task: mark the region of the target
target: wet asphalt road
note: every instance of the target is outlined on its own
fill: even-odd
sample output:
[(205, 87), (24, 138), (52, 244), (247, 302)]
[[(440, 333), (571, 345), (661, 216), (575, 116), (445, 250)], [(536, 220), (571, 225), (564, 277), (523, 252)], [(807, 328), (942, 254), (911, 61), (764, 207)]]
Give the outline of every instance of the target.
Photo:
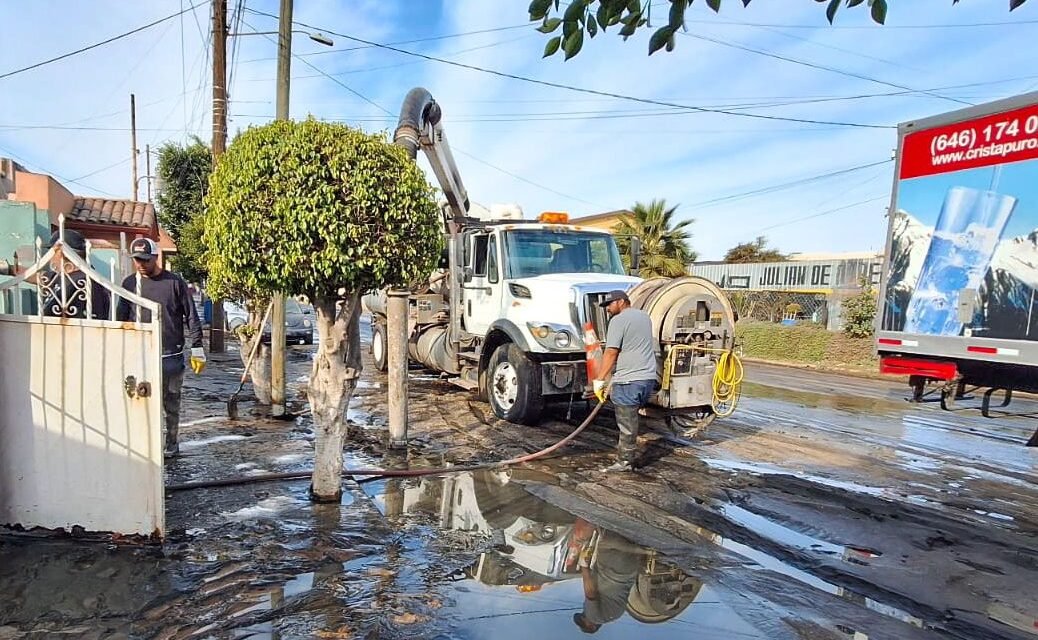
[[(642, 440), (642, 469), (634, 474), (607, 477), (595, 471), (607, 462), (615, 431), (607, 414), (562, 453), (512, 470), (404, 480), (348, 481), (342, 505), (311, 505), (304, 481), (256, 484), (171, 494), (166, 501), (169, 538), (162, 548), (20, 536), (0, 539), (0, 639), (56, 637), (267, 638), (578, 638), (594, 629), (596, 637), (873, 639), (880, 638), (1038, 638), (1038, 486), (1034, 482), (1038, 451), (1020, 446), (1038, 420), (1009, 417), (986, 420), (973, 410), (944, 413), (934, 404), (908, 404), (898, 384), (749, 364), (744, 398), (734, 417), (718, 421), (692, 442), (679, 443), (650, 431)], [(559, 407), (539, 428), (520, 427), (495, 420), (486, 404), (424, 371), (411, 371), (411, 449), (406, 458), (383, 456), (385, 380), (367, 364), (349, 416), (360, 430), (346, 465), (408, 464), (412, 467), (497, 459), (542, 448), (566, 434), (580, 419), (585, 407)], [(305, 415), (290, 423), (267, 420), (260, 409), (242, 404), (242, 420), (231, 424), (222, 413), (241, 363), (230, 357), (215, 361), (202, 377), (189, 379), (186, 391), (182, 457), (168, 466), (168, 482), (308, 468), (314, 434)], [(305, 385), (310, 349), (294, 347), (287, 377), (295, 394)], [(1034, 403), (1025, 399), (1009, 409), (1033, 413)]]

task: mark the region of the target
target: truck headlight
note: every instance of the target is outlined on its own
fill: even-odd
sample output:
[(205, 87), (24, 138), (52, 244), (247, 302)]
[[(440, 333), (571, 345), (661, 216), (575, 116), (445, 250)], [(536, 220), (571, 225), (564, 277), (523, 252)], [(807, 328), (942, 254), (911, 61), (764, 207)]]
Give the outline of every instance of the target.
[(309, 328), (312, 326), (312, 322), (308, 319), (304, 319), (303, 322), (303, 326), (307, 328)]
[(537, 322), (528, 322), (527, 326), (533, 338), (544, 347), (551, 350), (562, 350), (569, 351), (581, 347), (577, 343), (572, 327), (564, 324)]

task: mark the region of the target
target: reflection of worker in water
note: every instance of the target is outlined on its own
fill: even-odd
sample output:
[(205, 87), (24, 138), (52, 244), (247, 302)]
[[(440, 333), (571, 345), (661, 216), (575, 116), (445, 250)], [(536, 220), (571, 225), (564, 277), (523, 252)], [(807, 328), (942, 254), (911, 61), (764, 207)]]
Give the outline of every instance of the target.
[(643, 566), (644, 550), (618, 535), (609, 531), (593, 528), (585, 522), (579, 520), (575, 530), (575, 536), (586, 538), (578, 561), (585, 595), (583, 611), (573, 615), (574, 623), (585, 633), (596, 633), (602, 625), (619, 619), (626, 611), (629, 597)]

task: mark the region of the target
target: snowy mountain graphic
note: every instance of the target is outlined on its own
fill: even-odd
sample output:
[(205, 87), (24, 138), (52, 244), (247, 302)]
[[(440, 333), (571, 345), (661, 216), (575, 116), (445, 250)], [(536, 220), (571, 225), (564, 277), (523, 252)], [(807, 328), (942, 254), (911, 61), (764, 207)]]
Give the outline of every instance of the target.
[[(999, 242), (978, 294), (979, 299), (973, 321), (970, 325), (972, 334), (979, 337), (1038, 340), (1038, 294), (1038, 229), (1027, 235), (1004, 239)], [(906, 211), (900, 210), (895, 214), (891, 252), (889, 282), (886, 297), (888, 306), (884, 319), (884, 327), (890, 330), (903, 330), (905, 321), (904, 315), (922, 271), (933, 235), (933, 227), (923, 223)]]

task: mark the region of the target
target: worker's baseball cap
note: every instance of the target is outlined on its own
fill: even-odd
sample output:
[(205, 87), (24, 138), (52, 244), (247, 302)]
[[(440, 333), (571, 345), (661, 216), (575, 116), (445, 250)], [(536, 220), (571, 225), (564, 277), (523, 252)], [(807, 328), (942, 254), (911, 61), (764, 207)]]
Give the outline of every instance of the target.
[(68, 229), (61, 231), (56, 231), (52, 234), (49, 242), (47, 246), (52, 247), (57, 243), (60, 237), (66, 247), (82, 255), (86, 252), (86, 240), (84, 236), (76, 230)]
[(131, 257), (135, 259), (146, 260), (157, 257), (159, 253), (158, 245), (150, 239), (146, 238), (136, 238), (130, 245), (130, 251)]
[(614, 301), (621, 300), (629, 303), (630, 301), (626, 293), (622, 290), (612, 290), (599, 303), (599, 307), (605, 307)]

